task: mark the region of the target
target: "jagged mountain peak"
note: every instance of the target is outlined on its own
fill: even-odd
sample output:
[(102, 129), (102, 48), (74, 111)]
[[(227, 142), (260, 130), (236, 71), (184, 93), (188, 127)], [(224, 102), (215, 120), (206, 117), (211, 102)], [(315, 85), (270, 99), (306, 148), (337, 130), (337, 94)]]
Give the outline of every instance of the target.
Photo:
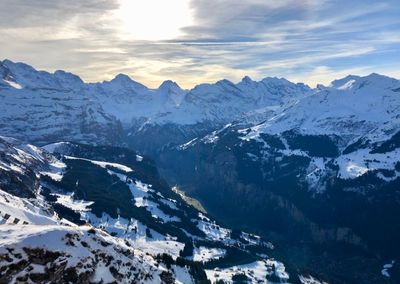
[(133, 86), (136, 88), (141, 88), (146, 89), (148, 88), (144, 85), (134, 80), (126, 74), (121, 73), (117, 75), (110, 81), (107, 82), (110, 83), (122, 85), (124, 85), (128, 87)]
[(376, 88), (387, 88), (400, 87), (400, 81), (397, 79), (387, 76), (376, 73), (372, 73), (364, 77), (361, 77), (360, 82), (361, 80), (360, 84), (367, 85), (373, 85), (375, 89)]
[(344, 85), (350, 81), (355, 81), (359, 79), (361, 77), (359, 76), (351, 75), (347, 75), (346, 77), (334, 80), (335, 81), (332, 81), (328, 87), (339, 88)]
[(260, 81), (256, 81), (252, 80), (249, 76), (245, 76), (236, 86), (243, 90), (245, 92), (251, 92), (251, 94), (254, 98), (254, 92), (258, 92), (264, 94), (268, 93), (277, 94), (287, 94), (286, 90), (291, 89), (289, 93), (298, 92), (299, 94), (312, 90), (309, 86), (303, 83), (294, 83), (284, 78), (272, 77), (266, 77)]
[(38, 89), (72, 90), (79, 89), (85, 84), (80, 77), (74, 74), (62, 70), (58, 70), (54, 73), (50, 73), (46, 71), (40, 71), (29, 65), (24, 63), (10, 61), (12, 60), (4, 59), (0, 65), (0, 69), (2, 74), (2, 79), (12, 87), (19, 89), (25, 88)]
[(288, 84), (296, 84), (284, 78), (272, 77), (266, 77), (262, 79), (261, 82), (268, 83), (276, 83), (274, 84), (278, 83), (281, 84), (283, 83)]
[(116, 75), (112, 80), (108, 81), (104, 81), (101, 83), (94, 84), (101, 89), (102, 89), (104, 93), (114, 96), (119, 97), (123, 95), (130, 97), (133, 94), (142, 94), (147, 92), (150, 90), (146, 86), (138, 82), (131, 79), (128, 75), (120, 73), (121, 74)]
[(227, 79), (223, 79), (218, 81), (214, 84), (216, 85), (225, 86), (235, 86), (235, 84)]
[(280, 88), (289, 87), (298, 88), (299, 90), (303, 92), (310, 91), (311, 89), (311, 87), (304, 83), (295, 83), (286, 79), (287, 78), (270, 77), (266, 77), (260, 82), (267, 86), (271, 87)]
[(242, 80), (238, 83), (248, 83), (246, 84), (259, 83), (284, 84), (296, 84), (284, 78), (274, 77), (266, 77), (259, 81), (256, 81), (247, 75), (242, 78)]
[(335, 89), (341, 90), (360, 89), (369, 86), (373, 88), (392, 88), (399, 85), (399, 80), (383, 75), (376, 73), (371, 73), (370, 75), (364, 76), (349, 75), (343, 78), (332, 81), (328, 87)]
[(181, 89), (179, 85), (174, 81), (170, 80), (166, 80), (161, 83), (161, 85), (157, 88), (160, 90), (177, 89)]
[(237, 89), (237, 86), (232, 82), (227, 79), (223, 79), (213, 83), (202, 83), (197, 85), (189, 91), (190, 97), (194, 95), (194, 96), (198, 96), (203, 97), (208, 95), (209, 94), (216, 95), (220, 94), (222, 96), (223, 91), (232, 90)]
[(84, 83), (82, 79), (78, 76), (72, 73), (61, 70), (58, 70), (54, 72), (55, 79), (56, 77), (60, 84), (66, 87), (70, 87), (72, 88), (79, 87), (83, 87)]
[(161, 84), (157, 90), (162, 95), (160, 96), (164, 96), (167, 101), (167, 103), (170, 102), (175, 106), (179, 106), (184, 98), (186, 94), (186, 91), (185, 91), (175, 82), (171, 80), (166, 80)]
[(133, 81), (128, 75), (121, 73), (117, 74), (111, 81), (112, 82), (133, 82)]
[(250, 77), (246, 75), (246, 76), (243, 77), (241, 81), (242, 83), (247, 84), (251, 84), (255, 82), (256, 81), (253, 81)]
[(36, 71), (33, 67), (25, 63), (21, 62), (15, 62), (9, 59), (5, 59), (0, 63), (4, 66), (9, 67), (16, 66), (20, 68), (23, 68), (27, 70)]

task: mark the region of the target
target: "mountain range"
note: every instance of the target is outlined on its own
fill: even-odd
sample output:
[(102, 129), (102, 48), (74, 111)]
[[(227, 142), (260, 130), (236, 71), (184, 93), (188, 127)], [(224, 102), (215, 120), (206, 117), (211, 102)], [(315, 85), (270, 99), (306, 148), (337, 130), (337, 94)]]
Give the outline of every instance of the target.
[[(257, 243), (255, 248), (233, 251), (257, 267), (252, 272), (268, 271), (254, 278), (244, 267), (239, 274), (254, 281), (264, 279), (304, 283), (399, 283), (400, 270), (397, 264), (400, 259), (400, 227), (397, 218), (400, 208), (400, 80), (373, 73), (367, 76), (349, 76), (334, 81), (328, 86), (319, 85), (315, 88), (281, 78), (268, 77), (257, 82), (246, 76), (238, 83), (222, 80), (212, 84), (200, 84), (189, 90), (181, 89), (175, 82), (167, 80), (154, 90), (120, 73), (110, 81), (86, 84), (76, 75), (62, 71), (51, 73), (36, 70), (27, 64), (3, 60), (0, 64), (0, 126), (2, 138), (0, 176), (4, 199), (15, 199), (15, 204), (22, 204), (37, 212), (45, 212), (45, 207), (56, 211), (56, 216), (47, 213), (42, 216), (54, 227), (42, 233), (49, 236), (72, 230), (64, 220), (79, 225), (72, 234), (87, 241), (89, 229), (82, 222), (90, 222), (96, 229), (103, 228), (112, 236), (99, 236), (98, 243), (107, 239), (116, 247), (121, 238), (117, 223), (129, 228), (131, 217), (152, 230), (150, 235), (174, 236), (178, 246), (193, 247), (188, 255), (187, 271), (154, 268), (153, 280), (163, 272), (178, 281), (180, 277), (193, 277), (193, 270), (201, 270), (199, 278), (232, 281), (233, 274), (220, 269), (240, 264), (235, 257), (225, 257), (225, 263), (214, 260), (208, 265), (195, 268), (194, 251), (202, 251), (206, 255), (231, 250), (232, 242), (245, 246), (232, 236), (228, 243), (207, 239), (211, 231), (201, 233), (192, 225), (212, 216), (235, 232), (249, 231), (274, 243), (276, 249), (266, 252)], [(149, 209), (146, 213), (122, 209), (124, 198), (104, 203), (110, 196), (94, 191), (90, 183), (98, 180), (105, 193), (114, 182), (128, 188), (133, 186), (143, 193), (132, 198), (141, 206)], [(159, 213), (170, 202), (183, 204), (172, 214)], [(23, 250), (22, 244), (40, 233), (33, 228), (31, 233), (18, 239), (19, 250)], [(202, 205), (195, 210), (184, 202), (194, 197)], [(169, 223), (177, 223), (184, 233), (175, 234)], [(25, 203), (47, 197), (47, 201), (29, 206)], [(128, 236), (125, 228), (124, 238), (130, 238), (137, 244), (137, 233)], [(180, 188), (174, 192), (168, 188), (175, 184)], [(160, 219), (164, 225), (154, 225), (154, 219)], [(112, 272), (107, 279), (119, 281)], [(260, 255), (276, 256), (281, 262)], [(150, 190), (149, 184), (155, 185), (156, 191)], [(91, 278), (101, 272), (92, 271)], [(287, 270), (281, 270), (284, 262)]]

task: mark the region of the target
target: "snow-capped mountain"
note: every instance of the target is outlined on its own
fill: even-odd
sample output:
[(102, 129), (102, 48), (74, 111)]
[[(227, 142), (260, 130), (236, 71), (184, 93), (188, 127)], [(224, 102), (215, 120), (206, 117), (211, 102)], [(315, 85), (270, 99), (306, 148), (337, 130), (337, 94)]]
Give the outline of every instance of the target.
[(227, 80), (222, 80), (212, 84), (202, 84), (195, 87), (191, 90), (183, 90), (174, 82), (169, 80), (162, 83), (158, 89), (149, 89), (124, 75), (118, 75), (115, 79), (106, 82), (88, 85), (87, 92), (97, 99), (105, 109), (119, 119), (126, 125), (135, 121), (144, 121), (149, 125), (162, 125), (166, 124), (191, 125), (208, 122), (217, 125), (228, 122), (242, 114), (248, 111), (264, 107), (279, 106), (301, 97), (312, 90), (304, 84), (294, 84), (284, 79), (272, 78), (266, 78), (259, 82), (252, 81), (249, 77), (245, 77), (240, 83), (235, 84)]
[(33, 67), (23, 63), (15, 63), (9, 60), (3, 60), (0, 65), (0, 73), (2, 76), (2, 83), (3, 87), (10, 86), (17, 89), (21, 89), (25, 88), (32, 89), (66, 90), (78, 90), (84, 86), (83, 81), (78, 76), (62, 71), (56, 71), (53, 75), (47, 72), (35, 70)]
[[(266, 120), (262, 127), (268, 127), (270, 133), (301, 127), (302, 131), (328, 134), (343, 130), (341, 123), (345, 121), (354, 125), (353, 129), (346, 128), (352, 136), (372, 129), (371, 123), (385, 123), (394, 117), (398, 109), (398, 96), (400, 85), (398, 80), (375, 74), (364, 77), (351, 76), (335, 81), (328, 87), (320, 86), (314, 90), (303, 84), (294, 84), (284, 79), (266, 78), (258, 82), (245, 77), (237, 85), (225, 79), (212, 84), (201, 84), (190, 90), (183, 90), (173, 81), (164, 81), (158, 89), (150, 89), (122, 74), (117, 75), (113, 80), (100, 83), (85, 84), (78, 76), (62, 71), (51, 73), (36, 70), (28, 65), (5, 60), (0, 64), (1, 84), (1, 94), (4, 101), (2, 115), (5, 119), (9, 117), (11, 112), (15, 115), (28, 113), (27, 119), (39, 120), (47, 116), (68, 124), (67, 115), (73, 119), (80, 116), (85, 116), (82, 112), (90, 114), (91, 121), (104, 125), (118, 120), (127, 127), (138, 124), (133, 122), (141, 121), (148, 125), (176, 124), (180, 126), (201, 124), (207, 122), (219, 126), (237, 120), (248, 120), (253, 118), (252, 123), (260, 122), (261, 117)], [(46, 111), (50, 104), (59, 107), (58, 111)], [(36, 111), (30, 117), (28, 107), (29, 102)], [(359, 132), (353, 133), (364, 120), (365, 124)], [(20, 106), (20, 111), (12, 109), (16, 106)], [(39, 107), (42, 116), (37, 115)], [(61, 124), (53, 126), (62, 128)]]
[[(189, 189), (191, 194), (200, 199), (212, 213), (229, 224), (239, 223), (266, 232), (271, 230), (280, 236), (276, 239), (291, 237), (294, 232), (296, 238), (305, 241), (346, 243), (364, 249), (372, 254), (397, 259), (400, 253), (397, 243), (400, 231), (396, 217), (400, 212), (398, 199), (400, 178), (400, 81), (376, 74), (363, 77), (351, 76), (335, 81), (328, 87), (320, 86), (302, 98), (278, 108), (248, 113), (243, 117), (203, 136), (197, 137), (176, 147), (165, 149), (160, 156), (160, 164), (171, 180)], [(335, 263), (336, 272), (345, 273), (347, 268)], [(362, 256), (363, 261), (373, 263), (377, 260), (372, 257), (368, 259)], [(331, 259), (320, 260), (329, 267)], [(370, 281), (374, 275), (369, 275), (364, 281)], [(173, 158), (176, 163), (166, 163)]]
[[(296, 129), (303, 133), (328, 135), (340, 133), (341, 138), (349, 141), (363, 135), (375, 135), (376, 139), (390, 133), (399, 126), (399, 108), (398, 97), (400, 85), (398, 80), (375, 74), (364, 77), (351, 76), (335, 81), (329, 86), (312, 89), (303, 84), (294, 84), (284, 79), (266, 78), (258, 82), (245, 77), (237, 85), (225, 79), (212, 84), (201, 84), (190, 90), (182, 90), (174, 81), (165, 81), (156, 89), (150, 89), (122, 74), (117, 75), (113, 80), (100, 83), (85, 84), (78, 76), (62, 71), (51, 73), (36, 70), (28, 65), (4, 60), (0, 65), (0, 94), (2, 101), (0, 119), (2, 134), (33, 142), (42, 143), (56, 141), (61, 139), (103, 144), (120, 144), (125, 142), (134, 147), (150, 153), (156, 152), (170, 142), (180, 144), (218, 129), (230, 122), (240, 123), (244, 126), (256, 125), (251, 132), (255, 135), (261, 129), (269, 133), (279, 133), (287, 130)], [(158, 135), (160, 142), (153, 145), (148, 137)]]
[[(0, 140), (0, 258), (0, 282), (5, 283), (45, 283), (49, 282), (66, 283), (210, 283), (207, 279), (214, 281), (223, 280), (228, 282), (238, 276), (244, 277), (253, 283), (265, 282), (270, 279), (287, 282), (289, 276), (283, 264), (266, 255), (273, 252), (273, 245), (258, 236), (222, 227), (204, 213), (189, 205), (160, 178), (150, 159), (123, 148), (99, 147), (64, 142), (47, 145), (43, 149), (3, 136)], [(25, 186), (19, 190), (14, 190), (21, 185)], [(33, 182), (27, 183), (26, 178)]]
[(337, 135), (343, 138), (353, 139), (359, 136), (375, 132), (376, 139), (386, 139), (388, 135), (392, 135), (400, 126), (400, 81), (395, 79), (376, 74), (372, 74), (364, 77), (350, 76), (340, 80), (333, 81), (329, 87), (320, 87), (315, 93), (300, 100), (292, 106), (283, 110), (279, 110), (276, 115), (270, 118), (266, 121), (256, 126), (250, 135), (258, 131), (273, 134), (281, 133), (288, 130), (297, 129), (301, 133), (313, 135)]
[(247, 76), (240, 82), (236, 84), (224, 79), (213, 84), (202, 84), (189, 91), (182, 102), (179, 110), (165, 117), (164, 120), (181, 124), (194, 124), (208, 121), (216, 124), (227, 123), (239, 117), (249, 111), (266, 107), (282, 106), (307, 94), (311, 89), (303, 84), (294, 84), (284, 79), (272, 78), (266, 78), (259, 82), (253, 81)]
[[(280, 137), (283, 146), (281, 151), (289, 155), (315, 156), (314, 163), (310, 168), (315, 170), (310, 176), (326, 174), (326, 165), (332, 163), (338, 167), (338, 176), (344, 178), (355, 178), (363, 175), (371, 171), (385, 170), (394, 171), (400, 156), (397, 142), (400, 129), (400, 81), (387, 77), (375, 74), (364, 77), (351, 76), (332, 82), (331, 87), (320, 87), (320, 91), (308, 96), (292, 106), (278, 111), (267, 120), (252, 127), (237, 130), (243, 135), (243, 140), (248, 141), (253, 139), (265, 143), (265, 147), (269, 148), (268, 144), (263, 141), (262, 137), (268, 135), (276, 135)], [(332, 153), (313, 154), (310, 150), (318, 150), (319, 145), (295, 145), (294, 137), (285, 138), (285, 134), (290, 132), (299, 137), (324, 137), (332, 142)], [(391, 144), (391, 149), (382, 150), (382, 145)], [(318, 157), (329, 157), (334, 159), (326, 159), (322, 162), (318, 161)], [(383, 179), (391, 179), (383, 175), (378, 174)], [(320, 190), (324, 188), (319, 185), (314, 187)], [(394, 174), (391, 178), (396, 179), (398, 174)], [(217, 139), (211, 135), (210, 139)]]
[(185, 98), (186, 92), (182, 89), (180, 87), (177, 83), (170, 80), (166, 80), (159, 86), (158, 91), (161, 94), (167, 97), (168, 103), (173, 105), (175, 106), (179, 106)]
[(84, 83), (76, 76), (59, 70), (53, 74), (37, 71), (27, 65), (4, 60), (0, 65), (0, 72), (2, 76), (0, 82), (0, 90), (1, 108), (0, 123), (2, 135), (7, 135), (27, 141), (42, 143), (56, 141), (61, 137), (76, 141), (89, 141), (93, 143), (108, 144), (118, 142), (122, 135), (122, 129), (120, 123), (109, 114), (105, 113), (100, 105), (84, 94)]
[[(357, 178), (371, 171), (377, 171), (381, 170), (394, 171), (399, 160), (398, 138), (400, 129), (400, 81), (395, 79), (376, 74), (372, 74), (364, 77), (351, 76), (334, 81), (327, 87), (321, 86), (301, 98), (274, 108), (266, 107), (246, 114), (219, 129), (209, 133), (203, 137), (198, 137), (178, 147), (184, 150), (197, 144), (217, 144), (221, 136), (234, 135), (240, 137), (241, 145), (256, 143), (261, 146), (264, 152), (258, 153), (252, 153), (255, 159), (262, 160), (264, 156), (268, 156), (272, 150), (287, 156), (300, 156), (313, 158), (309, 173), (310, 185), (320, 191), (324, 189), (320, 184), (316, 185), (311, 183), (327, 173), (327, 165), (331, 163), (337, 167), (337, 176), (343, 178)], [(386, 181), (390, 178), (377, 172), (377, 176)], [(396, 179), (398, 174), (394, 173), (392, 179)]]
[[(50, 142), (64, 138), (68, 140), (92, 142), (96, 139), (101, 143), (116, 143), (122, 141), (120, 123), (132, 137), (127, 140), (132, 140), (142, 132), (146, 133), (158, 130), (157, 126), (174, 125), (182, 130), (186, 127), (193, 129), (197, 125), (205, 131), (212, 130), (250, 111), (266, 107), (272, 108), (290, 103), (310, 92), (310, 88), (302, 84), (294, 84), (284, 79), (267, 78), (259, 82), (252, 81), (248, 76), (239, 83), (235, 84), (225, 79), (214, 84), (201, 84), (190, 90), (182, 90), (174, 81), (165, 81), (156, 89), (150, 89), (122, 74), (117, 75), (113, 80), (96, 83), (85, 84), (78, 76), (62, 71), (57, 71), (53, 74), (36, 70), (28, 65), (4, 60), (0, 65), (0, 95), (3, 101), (0, 118), (4, 127), (2, 134), (37, 142)], [(13, 126), (8, 127), (7, 121), (12, 121)]]

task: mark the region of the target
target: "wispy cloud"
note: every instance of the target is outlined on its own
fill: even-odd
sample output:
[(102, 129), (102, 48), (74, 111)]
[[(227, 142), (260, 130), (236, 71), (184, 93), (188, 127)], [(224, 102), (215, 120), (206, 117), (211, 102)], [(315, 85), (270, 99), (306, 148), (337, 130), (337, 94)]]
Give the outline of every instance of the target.
[[(87, 81), (110, 79), (118, 73), (125, 73), (151, 86), (156, 86), (166, 79), (176, 80), (186, 88), (200, 82), (210, 82), (225, 78), (236, 81), (245, 75), (258, 79), (268, 76), (280, 76), (295, 80), (301, 80), (314, 85), (318, 82), (326, 83), (340, 74), (378, 72), (396, 76), (400, 55), (400, 7), (396, 0), (385, 0), (381, 1), (363, 0), (348, 1), (340, 0), (284, 0), (280, 1), (264, 0), (191, 0), (190, 5), (193, 21), (190, 26), (182, 27), (181, 36), (167, 40), (147, 41), (129, 38), (122, 29), (121, 19), (117, 17), (121, 2), (117, 0), (89, 0), (75, 1), (33, 0), (4, 0), (0, 12), (0, 57), (26, 62), (45, 70), (66, 69), (80, 75)], [(155, 19), (154, 25), (163, 25)]]

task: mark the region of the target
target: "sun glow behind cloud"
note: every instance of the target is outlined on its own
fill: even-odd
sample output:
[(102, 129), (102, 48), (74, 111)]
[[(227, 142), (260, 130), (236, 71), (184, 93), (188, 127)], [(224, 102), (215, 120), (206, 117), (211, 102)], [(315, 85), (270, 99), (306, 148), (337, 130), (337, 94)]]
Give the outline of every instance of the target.
[(142, 40), (148, 40), (152, 41), (173, 39), (183, 35), (181, 28), (189, 26), (193, 23), (193, 17), (189, 5), (190, 0), (119, 0), (120, 5), (119, 9), (115, 12), (115, 16), (121, 21), (121, 31), (123, 35), (131, 39)]

